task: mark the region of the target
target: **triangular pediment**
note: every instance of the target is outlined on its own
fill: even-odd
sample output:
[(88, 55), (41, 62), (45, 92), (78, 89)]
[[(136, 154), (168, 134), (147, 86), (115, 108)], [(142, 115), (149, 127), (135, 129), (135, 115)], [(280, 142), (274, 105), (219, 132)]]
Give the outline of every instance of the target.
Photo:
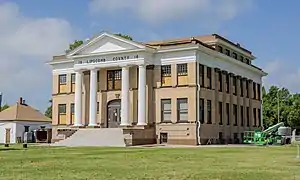
[(86, 42), (82, 45), (73, 51), (68, 54), (69, 56), (78, 55), (85, 55), (92, 54), (105, 53), (121, 51), (132, 50), (141, 49), (145, 49), (145, 45), (144, 47), (143, 45), (124, 38), (120, 37), (119, 36), (107, 33), (103, 33), (98, 36)]

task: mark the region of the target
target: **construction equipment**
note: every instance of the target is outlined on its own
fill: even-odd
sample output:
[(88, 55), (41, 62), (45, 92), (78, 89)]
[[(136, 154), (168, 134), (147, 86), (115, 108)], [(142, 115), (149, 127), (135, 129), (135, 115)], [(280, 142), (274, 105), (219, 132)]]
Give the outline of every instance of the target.
[(268, 128), (266, 130), (260, 131), (262, 130), (249, 131), (245, 131), (244, 133), (244, 137), (243, 142), (246, 144), (265, 145), (281, 145), (290, 144), (291, 142), (291, 128), (289, 127), (284, 127), (284, 123), (282, 122)]

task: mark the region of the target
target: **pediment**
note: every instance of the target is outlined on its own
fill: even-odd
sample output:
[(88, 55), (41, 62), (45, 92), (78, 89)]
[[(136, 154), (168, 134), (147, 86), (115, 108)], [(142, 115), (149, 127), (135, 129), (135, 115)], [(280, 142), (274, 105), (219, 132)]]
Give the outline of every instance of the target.
[(69, 54), (70, 55), (86, 55), (91, 54), (106, 53), (113, 52), (131, 50), (142, 49), (146, 48), (144, 46), (138, 43), (119, 37), (115, 35), (104, 33), (97, 37), (84, 44), (74, 51)]

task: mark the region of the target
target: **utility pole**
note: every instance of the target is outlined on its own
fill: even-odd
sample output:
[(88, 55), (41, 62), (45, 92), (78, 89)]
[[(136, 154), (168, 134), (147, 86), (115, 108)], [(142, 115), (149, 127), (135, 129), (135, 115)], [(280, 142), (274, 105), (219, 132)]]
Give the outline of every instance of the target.
[(2, 109), (2, 92), (0, 92), (0, 113)]
[(278, 124), (279, 122), (280, 111), (279, 107), (280, 109), (279, 102), (279, 89), (278, 89), (277, 93), (277, 97), (278, 109), (277, 107), (278, 111)]

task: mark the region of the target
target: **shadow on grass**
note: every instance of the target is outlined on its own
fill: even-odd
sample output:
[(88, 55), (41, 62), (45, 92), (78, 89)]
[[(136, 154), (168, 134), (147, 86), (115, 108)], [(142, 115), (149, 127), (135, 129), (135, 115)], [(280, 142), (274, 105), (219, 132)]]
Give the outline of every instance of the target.
[(2, 148), (1, 147), (0, 152), (3, 151), (10, 151), (19, 150), (23, 150), (19, 148)]

